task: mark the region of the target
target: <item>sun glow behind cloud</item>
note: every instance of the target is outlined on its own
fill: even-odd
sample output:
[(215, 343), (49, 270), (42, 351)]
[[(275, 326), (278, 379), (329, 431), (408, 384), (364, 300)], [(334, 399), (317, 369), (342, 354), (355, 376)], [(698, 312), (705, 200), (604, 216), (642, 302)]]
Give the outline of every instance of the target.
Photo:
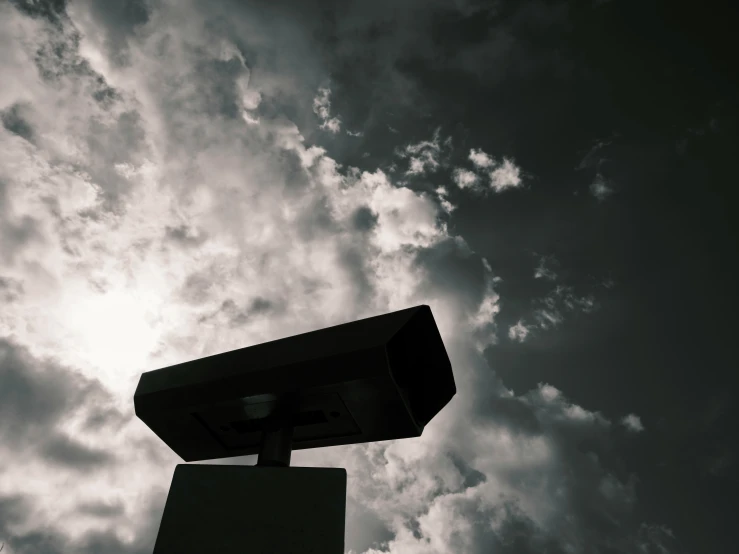
[(60, 312), (64, 313), (65, 325), (68, 329), (67, 344), (69, 350), (76, 352), (79, 359), (78, 365), (94, 368), (94, 374), (113, 390), (120, 389), (122, 384), (118, 378), (137, 368), (147, 368), (149, 355), (156, 349), (161, 332), (157, 308), (161, 307), (161, 298), (150, 289), (131, 290), (119, 285), (99, 293), (79, 284), (75, 286), (65, 285), (63, 296), (59, 305)]

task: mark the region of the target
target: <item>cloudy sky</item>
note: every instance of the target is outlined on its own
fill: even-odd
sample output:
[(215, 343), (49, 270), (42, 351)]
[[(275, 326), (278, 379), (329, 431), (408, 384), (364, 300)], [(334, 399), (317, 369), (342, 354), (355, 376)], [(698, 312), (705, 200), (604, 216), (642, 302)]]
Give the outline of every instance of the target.
[[(142, 371), (420, 304), (430, 304), (452, 362), (459, 393), (417, 439), (294, 452), (292, 465), (345, 467), (348, 472), (346, 549), (353, 554), (733, 553), (732, 509), (737, 492), (735, 387), (736, 233), (729, 193), (736, 189), (736, 66), (729, 53), (733, 19), (714, 8), (628, 0), (485, 2), (470, 0), (216, 0), (13, 0), (0, 3), (0, 541), (4, 554), (151, 553), (177, 457), (133, 414), (132, 394)], [(254, 456), (211, 462), (254, 464)]]

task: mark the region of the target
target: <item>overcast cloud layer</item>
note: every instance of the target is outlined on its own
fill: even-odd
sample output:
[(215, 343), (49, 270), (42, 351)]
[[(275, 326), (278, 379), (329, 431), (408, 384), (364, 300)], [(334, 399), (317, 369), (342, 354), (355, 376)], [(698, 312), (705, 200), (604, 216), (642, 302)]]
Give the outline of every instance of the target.
[[(548, 186), (506, 141), (476, 144), (448, 122), (427, 117), (424, 127), (400, 125), (400, 112), (423, 110), (423, 92), (397, 62), (411, 41), (416, 52), (433, 52), (433, 14), (488, 19), (490, 13), (472, 1), (394, 4), (392, 23), (381, 17), (382, 6), (299, 3), (160, 1), (110, 3), (81, 0), (73, 2), (13, 2), (0, 4), (0, 470), (0, 541), (6, 553), (146, 553), (152, 549), (177, 457), (133, 413), (132, 395), (141, 372), (257, 343), (422, 304), (430, 304), (452, 362), (458, 393), (419, 438), (292, 453), (292, 465), (346, 467), (348, 474), (346, 550), (355, 554), (564, 553), (676, 553), (685, 551), (678, 534), (658, 513), (640, 511), (639, 476), (623, 461), (620, 449), (639, 444), (653, 430), (638, 412), (581, 404), (544, 378), (516, 392), (495, 368), (495, 348), (525, 348), (572, 321), (588, 323), (617, 284), (606, 271), (592, 272), (588, 281), (568, 278), (573, 269), (547, 252), (526, 252), (531, 289), (524, 309), (504, 318), (507, 282), (489, 253), (476, 251), (456, 218), (460, 205), (483, 202), (525, 204)], [(502, 27), (495, 41), (440, 56), (437, 63), (473, 73), (481, 57), (502, 73), (534, 71), (514, 47), (516, 38)], [(582, 154), (579, 171), (593, 170), (579, 193), (594, 211), (623, 193), (603, 166), (605, 142)], [(368, 20), (377, 20), (370, 59), (348, 38)], [(372, 94), (353, 95), (345, 72), (362, 70), (379, 84)], [(537, 58), (554, 73), (569, 71), (566, 59)], [(538, 6), (548, 22), (568, 19), (562, 8)], [(211, 462), (255, 464), (254, 456)], [(409, 27), (407, 33), (393, 34), (383, 24)], [(519, 17), (535, 26), (538, 18), (524, 12)]]

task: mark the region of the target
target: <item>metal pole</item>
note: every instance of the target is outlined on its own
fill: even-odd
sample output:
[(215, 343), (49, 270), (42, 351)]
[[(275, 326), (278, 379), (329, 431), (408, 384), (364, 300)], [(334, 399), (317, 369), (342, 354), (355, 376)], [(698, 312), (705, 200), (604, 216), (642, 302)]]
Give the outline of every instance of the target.
[(257, 466), (269, 466), (288, 467), (290, 464), (292, 440), (292, 425), (288, 418), (280, 418), (283, 420), (271, 428), (265, 429), (262, 434), (262, 440), (260, 450), (258, 457)]
[(289, 467), (291, 455), (293, 427), (293, 415), (297, 407), (297, 397), (293, 394), (285, 394), (278, 399), (274, 411), (267, 419), (263, 428), (261, 444), (257, 462), (257, 466), (268, 466)]

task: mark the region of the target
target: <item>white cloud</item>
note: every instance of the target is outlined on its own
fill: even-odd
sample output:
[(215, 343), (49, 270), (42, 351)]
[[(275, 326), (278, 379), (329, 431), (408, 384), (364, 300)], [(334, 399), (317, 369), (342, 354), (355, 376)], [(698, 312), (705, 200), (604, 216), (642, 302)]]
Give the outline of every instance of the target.
[(442, 145), (440, 138), (440, 130), (438, 127), (434, 132), (431, 140), (410, 144), (397, 153), (403, 159), (407, 159), (409, 163), (409, 168), (406, 172), (406, 175), (419, 175), (430, 172), (436, 171), (441, 165), (440, 159), (442, 152), (442, 146), (451, 147), (451, 142), (449, 137)]
[(246, 91), (243, 96), (242, 100), (245, 110), (253, 110), (257, 109), (261, 101), (261, 94), (257, 91)]
[(640, 432), (644, 431), (644, 427), (639, 416), (633, 414), (629, 414), (621, 419), (622, 425), (627, 429), (632, 432)]
[(497, 193), (507, 189), (520, 187), (522, 183), (520, 175), (520, 170), (510, 159), (504, 159), (502, 164), (490, 173), (490, 178), (491, 186)]
[(339, 132), (341, 128), (341, 120), (337, 117), (331, 117), (330, 112), (330, 108), (331, 104), (330, 99), (331, 90), (325, 87), (321, 87), (313, 101), (313, 110), (319, 117), (322, 121), (321, 128), (335, 134)]
[[(592, 294), (578, 295), (573, 287), (560, 284), (553, 288), (544, 296), (534, 301), (535, 307), (531, 315), (539, 328), (545, 330), (556, 328), (564, 322), (566, 313), (581, 312), (587, 314), (592, 313), (599, 309), (599, 305), (595, 298)], [(557, 277), (553, 272), (547, 276), (543, 274), (547, 270), (543, 268), (541, 277), (538, 270), (535, 274), (535, 278), (547, 278), (547, 280), (553, 280)], [(547, 263), (557, 263), (553, 258), (547, 258)]]
[(461, 168), (457, 168), (453, 171), (452, 176), (454, 181), (460, 189), (468, 189), (477, 193), (491, 190), (498, 193), (511, 188), (518, 188), (522, 186), (521, 169), (511, 160), (504, 157), (502, 163), (498, 165), (494, 158), (482, 151), (472, 148), (468, 157), (478, 172), (484, 172), (488, 182), (488, 190), (480, 184), (480, 176), (474, 172)]
[(438, 197), (441, 206), (444, 211), (448, 214), (452, 213), (456, 208), (448, 199), (448, 191), (446, 187), (440, 186), (435, 191)]
[(241, 106), (243, 109), (242, 117), (249, 123), (253, 124), (258, 123), (258, 117), (251, 112), (257, 110), (262, 100), (262, 96), (260, 92), (249, 87), (251, 77), (251, 73), (245, 62), (244, 58), (235, 46), (224, 40), (224, 48), (228, 48), (228, 52), (233, 52), (233, 57), (237, 57), (245, 71), (236, 81), (237, 86), (240, 93)]
[(509, 327), (508, 336), (510, 340), (521, 342), (525, 341), (531, 330), (520, 320), (514, 325)]
[(461, 168), (456, 168), (453, 173), (453, 177), (454, 181), (460, 189), (469, 189), (476, 190), (479, 182), (479, 179), (477, 175), (471, 171)]
[(490, 156), (481, 150), (475, 149), (471, 149), (469, 154), (468, 159), (473, 162), (474, 166), (478, 169), (486, 169), (490, 168), (495, 165), (495, 160)]
[(242, 114), (243, 121), (244, 120), (247, 124), (254, 125), (258, 125), (259, 123), (259, 118), (253, 116), (246, 111), (245, 110)]
[(330, 117), (330, 89), (323, 87), (319, 89), (317, 96), (313, 99), (313, 111), (324, 121)]
[(483, 258), (482, 261), (485, 271), (484, 275), (485, 279), (485, 290), (482, 299), (477, 310), (469, 320), (474, 331), (473, 338), (476, 349), (480, 352), (492, 344), (496, 344), (496, 327), (495, 316), (500, 312), (499, 296), (495, 290), (495, 285), (500, 282), (500, 278), (494, 275), (488, 261)]
[(540, 328), (545, 330), (559, 326), (564, 320), (564, 319), (561, 313), (555, 309), (540, 308), (534, 312), (534, 316)]
[(595, 181), (591, 184), (589, 189), (591, 194), (599, 201), (603, 201), (613, 194), (614, 190), (599, 173), (596, 177)]
[(556, 280), (557, 275), (550, 266), (554, 265), (556, 266), (557, 262), (555, 258), (551, 256), (541, 256), (538, 264), (535, 270), (534, 274), (534, 278), (539, 279), (543, 279), (547, 280), (552, 281)]
[(335, 134), (339, 132), (341, 127), (341, 122), (337, 117), (333, 117), (333, 118), (326, 120), (321, 126), (322, 129), (325, 129)]
[(440, 203), (441, 203), (442, 208), (446, 213), (450, 213), (455, 210), (455, 206), (445, 199), (441, 199)]

